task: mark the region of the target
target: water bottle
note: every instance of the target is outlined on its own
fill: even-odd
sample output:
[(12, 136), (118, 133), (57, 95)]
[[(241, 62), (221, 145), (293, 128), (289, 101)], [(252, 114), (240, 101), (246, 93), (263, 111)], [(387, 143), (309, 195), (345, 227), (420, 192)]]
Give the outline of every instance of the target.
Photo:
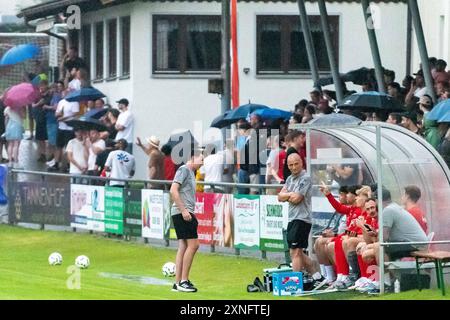
[(396, 293), (400, 293), (400, 282), (397, 278), (394, 283), (394, 292)]

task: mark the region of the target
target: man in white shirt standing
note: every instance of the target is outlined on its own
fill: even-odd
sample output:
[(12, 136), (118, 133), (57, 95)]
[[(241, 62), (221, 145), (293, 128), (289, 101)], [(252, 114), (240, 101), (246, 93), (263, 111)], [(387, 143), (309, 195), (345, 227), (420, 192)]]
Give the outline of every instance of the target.
[[(105, 168), (107, 172), (110, 172), (110, 178), (125, 179), (130, 179), (134, 175), (135, 171), (135, 157), (126, 151), (125, 152), (128, 143), (125, 139), (121, 139), (117, 141), (115, 146), (117, 150), (113, 151), (109, 154), (105, 164)], [(124, 187), (125, 183), (126, 182), (110, 180), (110, 186), (120, 187)]]
[(134, 118), (129, 108), (129, 100), (123, 98), (118, 101), (118, 108), (121, 112), (117, 120), (115, 127), (118, 132), (116, 136), (116, 141), (123, 139), (127, 140), (128, 146), (126, 151), (131, 154), (133, 153), (132, 149), (133, 137), (134, 122)]
[[(57, 171), (60, 169), (60, 165), (64, 147), (68, 144), (69, 140), (73, 139), (74, 135), (73, 128), (69, 126), (64, 122), (70, 118), (78, 115), (80, 110), (78, 102), (70, 102), (64, 99), (61, 99), (58, 104), (55, 113), (58, 123), (58, 128), (56, 145), (57, 149), (55, 155), (55, 165), (49, 168), (49, 171)], [(67, 96), (67, 90), (62, 94)]]
[(99, 174), (96, 167), (96, 163), (97, 155), (103, 151), (104, 151), (106, 147), (105, 142), (104, 140), (100, 138), (100, 134), (98, 130), (90, 130), (89, 133), (89, 139), (87, 140), (87, 144), (89, 152), (88, 163), (88, 173), (89, 175), (98, 176)]
[[(216, 153), (216, 147), (214, 146), (210, 153), (211, 154), (204, 159), (203, 165), (200, 169), (200, 173), (204, 175), (204, 182), (222, 182), (223, 175), (224, 171), (224, 155), (221, 153)], [(212, 192), (216, 191), (223, 192), (223, 187), (217, 186), (205, 185), (204, 192)]]
[[(87, 139), (87, 133), (80, 129), (75, 129), (75, 138), (70, 140), (67, 145), (67, 155), (70, 165), (69, 173), (72, 175), (83, 175), (87, 173), (88, 165), (88, 149), (86, 141)], [(78, 181), (75, 177), (74, 183), (81, 183), (81, 181)]]

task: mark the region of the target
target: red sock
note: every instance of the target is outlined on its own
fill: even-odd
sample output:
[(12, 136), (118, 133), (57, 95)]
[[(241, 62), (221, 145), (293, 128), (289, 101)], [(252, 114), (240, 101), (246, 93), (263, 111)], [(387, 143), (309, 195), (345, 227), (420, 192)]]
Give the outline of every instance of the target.
[(336, 270), (337, 274), (349, 275), (349, 267), (342, 245), (342, 241), (341, 237), (337, 237), (335, 241), (335, 245), (334, 249), (335, 249)]
[(361, 274), (361, 277), (365, 277), (366, 278), (368, 277), (367, 270), (368, 266), (364, 261), (361, 255), (357, 255), (358, 261), (359, 266)]

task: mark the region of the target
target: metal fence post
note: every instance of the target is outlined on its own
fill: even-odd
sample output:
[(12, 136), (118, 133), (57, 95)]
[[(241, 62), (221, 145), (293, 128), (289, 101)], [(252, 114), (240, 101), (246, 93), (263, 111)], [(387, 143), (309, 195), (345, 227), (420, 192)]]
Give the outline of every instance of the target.
[[(15, 207), (14, 202), (15, 204), (15, 198), (13, 199), (12, 200), (11, 196), (14, 192), (13, 193), (16, 178), (15, 174), (12, 170), (8, 170), (7, 188), (8, 196), (8, 224), (14, 224), (14, 222), (12, 222), (16, 219), (11, 219), (11, 217), (13, 217), (15, 211)], [(11, 201), (12, 202), (14, 203), (12, 205)]]
[(261, 252), (261, 259), (262, 259), (266, 260), (267, 258), (267, 251), (263, 250)]

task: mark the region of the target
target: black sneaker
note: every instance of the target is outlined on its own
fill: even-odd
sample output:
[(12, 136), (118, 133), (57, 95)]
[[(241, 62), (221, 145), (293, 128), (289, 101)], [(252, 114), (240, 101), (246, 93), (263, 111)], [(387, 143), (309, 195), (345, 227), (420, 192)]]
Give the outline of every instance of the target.
[(195, 285), (188, 279), (187, 281), (189, 284), (190, 285), (193, 287), (195, 287)]
[(197, 292), (197, 288), (196, 288), (188, 281), (183, 281), (178, 284), (176, 284), (177, 290), (181, 292)]
[(177, 286), (177, 285), (178, 284), (174, 283), (172, 288), (171, 291), (177, 292), (178, 291)]
[(56, 163), (55, 165), (47, 168), (47, 171), (50, 172), (59, 172), (60, 170), (58, 165)]
[(327, 279), (322, 276), (321, 278), (316, 280), (315, 278), (313, 281), (313, 290), (325, 289), (327, 286)]

